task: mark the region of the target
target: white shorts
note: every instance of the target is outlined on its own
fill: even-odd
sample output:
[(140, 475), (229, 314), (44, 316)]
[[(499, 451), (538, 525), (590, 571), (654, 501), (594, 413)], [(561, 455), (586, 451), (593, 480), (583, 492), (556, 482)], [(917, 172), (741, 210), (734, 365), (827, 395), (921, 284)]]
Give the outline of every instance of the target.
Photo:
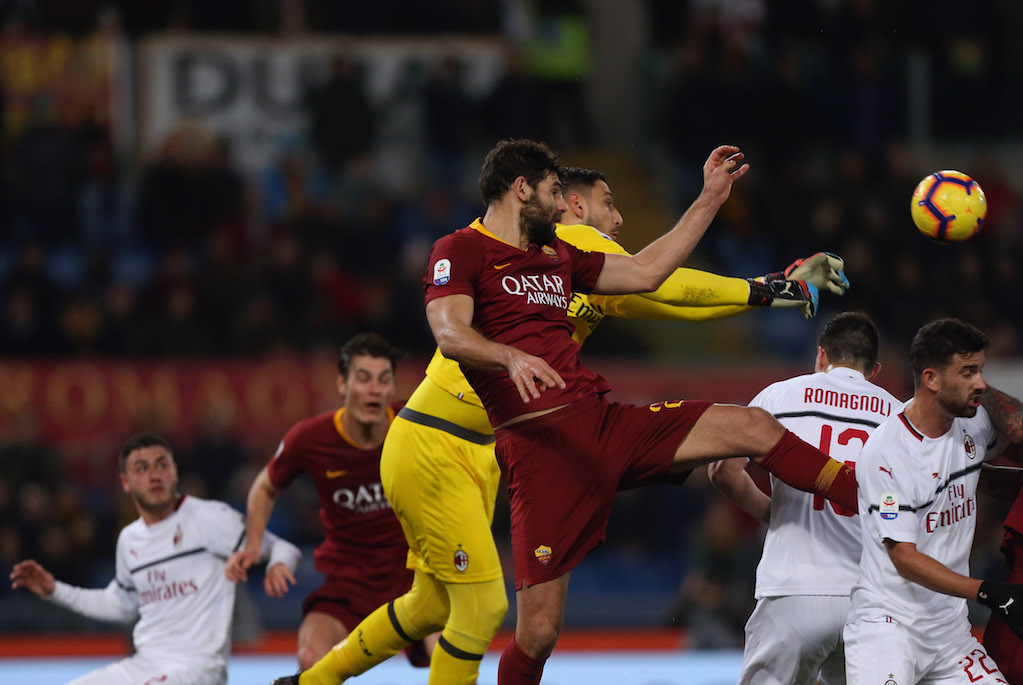
[(67, 685), (225, 685), (227, 678), (226, 666), (211, 666), (207, 663), (199, 664), (189, 664), (136, 654), (136, 655), (111, 664), (70, 681)]
[(819, 680), (826, 685), (845, 685), (845, 665), (842, 634), (850, 604), (850, 596), (797, 595), (759, 599), (745, 627), (746, 639), (739, 685), (813, 685)]
[(870, 622), (861, 620), (845, 626), (844, 637), (846, 646), (847, 678), (849, 685), (906, 685), (912, 683), (927, 685), (979, 684), (990, 685), (1007, 682), (985, 649), (968, 630), (955, 630), (958, 634), (941, 640), (941, 636), (929, 636), (925, 640), (895, 622)]

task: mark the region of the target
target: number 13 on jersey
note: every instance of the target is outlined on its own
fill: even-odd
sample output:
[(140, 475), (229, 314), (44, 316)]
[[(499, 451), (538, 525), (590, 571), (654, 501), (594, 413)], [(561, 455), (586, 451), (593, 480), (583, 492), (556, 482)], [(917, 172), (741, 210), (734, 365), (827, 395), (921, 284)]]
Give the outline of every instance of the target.
[[(838, 434), (837, 444), (843, 446), (847, 445), (853, 440), (859, 440), (862, 446), (870, 435), (865, 430), (854, 428), (849, 428)], [(834, 426), (827, 424), (822, 424), (819, 449), (825, 454), (830, 456)], [(833, 502), (828, 501), (831, 507), (835, 513), (841, 516), (852, 517), (855, 512)], [(819, 511), (824, 509), (825, 500), (823, 496), (815, 494), (813, 500), (813, 509)], [(855, 461), (844, 461), (845, 465), (855, 468)]]

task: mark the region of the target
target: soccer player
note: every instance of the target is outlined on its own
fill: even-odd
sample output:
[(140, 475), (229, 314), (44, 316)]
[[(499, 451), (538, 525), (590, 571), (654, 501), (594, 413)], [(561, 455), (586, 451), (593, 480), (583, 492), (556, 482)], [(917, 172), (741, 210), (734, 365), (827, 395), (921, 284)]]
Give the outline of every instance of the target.
[[(164, 438), (151, 434), (140, 434), (126, 441), (120, 453), (120, 480), (124, 491), (131, 497), (141, 517), (121, 530), (116, 547), (115, 577), (105, 589), (85, 589), (61, 583), (33, 559), (16, 563), (10, 576), (13, 588), (24, 587), (39, 596), (92, 619), (127, 622), (138, 619), (133, 631), (134, 655), (71, 681), (73, 685), (136, 685), (140, 683), (159, 683), (163, 685), (222, 685), (226, 682), (235, 586), (224, 575), (225, 560), (241, 542), (245, 531), (242, 516), (226, 504), (182, 495), (178, 492), (178, 475), (171, 448)], [(296, 547), (268, 532), (262, 539), (258, 559), (269, 560), (265, 584), (268, 595), (280, 598), (295, 582), (293, 574), (301, 554)]]
[(857, 460), (862, 550), (859, 571), (844, 632), (847, 680), (852, 685), (884, 683), (1005, 683), (997, 665), (971, 633), (965, 599), (976, 599), (1017, 627), (1023, 626), (1023, 585), (983, 581), (969, 577), (969, 559), (977, 516), (976, 490), (982, 463), (996, 455), (1008, 442), (1023, 442), (1023, 410), (1019, 401), (987, 385), (982, 374), (989, 338), (974, 327), (955, 319), (941, 319), (919, 328), (909, 348), (915, 388), (912, 399), (874, 431)]
[[(842, 636), (853, 586), (857, 578), (861, 546), (859, 519), (855, 513), (772, 479), (770, 497), (760, 490), (746, 471), (746, 458), (716, 461), (707, 468), (712, 484), (753, 517), (769, 521), (762, 558), (757, 568), (756, 607), (748, 621), (740, 685), (814, 685), (818, 680), (826, 685), (845, 684), (845, 666)], [(789, 430), (847, 465), (852, 465), (871, 432), (903, 403), (872, 382), (881, 368), (878, 362), (879, 335), (875, 323), (863, 313), (842, 313), (830, 320), (819, 337), (813, 373), (770, 384), (749, 403), (773, 414)]]
[[(246, 546), (230, 558), (226, 569), (231, 579), (244, 579), (246, 570), (254, 561), (278, 494), (303, 471), (315, 482), (326, 539), (315, 550), (315, 567), (326, 577), (323, 585), (304, 600), (298, 638), (298, 661), (304, 670), (318, 660), (376, 607), (408, 591), (413, 574), (405, 568), (407, 547), (402, 530), (384, 494), (380, 472), (381, 445), (401, 403), (395, 403), (395, 368), (400, 352), (376, 333), (364, 333), (354, 336), (341, 348), (336, 385), (344, 401), (342, 407), (299, 422), (286, 433), (273, 457), (255, 478), (247, 498)], [(426, 646), (418, 643), (409, 647), (408, 658), (414, 665), (427, 666)]]
[(561, 627), (570, 571), (602, 540), (615, 491), (623, 480), (638, 484), (726, 457), (751, 455), (790, 485), (816, 491), (849, 507), (856, 507), (853, 471), (792, 435), (764, 410), (679, 400), (638, 407), (606, 401), (607, 382), (582, 364), (566, 310), (572, 291), (618, 294), (654, 291), (688, 256), (739, 178), (749, 170), (738, 148), (723, 145), (713, 151), (704, 166), (704, 188), (673, 229), (634, 256), (584, 252), (555, 237), (555, 222), (567, 208), (562, 196), (555, 155), (544, 144), (523, 140), (500, 142), (485, 159), (480, 182), (487, 208), (482, 220), (436, 241), (425, 274), (427, 318), (443, 355), (458, 360), (495, 426), (496, 454), (509, 488), (518, 608), (516, 633), (502, 655), (498, 680), (505, 685), (539, 682), (544, 662), (554, 646)]
[[(277, 683), (333, 684), (362, 673), (400, 650), (414, 636), (444, 629), (431, 661), (430, 683), (475, 683), (483, 654), (502, 622), (508, 607), (500, 561), (490, 530), (500, 473), (494, 454), (494, 433), (482, 404), (455, 362), (444, 357), (438, 348), (427, 368), (426, 376), (397, 417), (385, 440), (380, 468), (385, 492), (403, 526), (409, 546), (409, 566), (416, 571), (412, 591), (372, 613), (359, 627), (360, 642), (343, 641), (311, 669), (301, 674), (279, 678)], [(735, 314), (772, 303), (763, 287), (750, 285), (754, 279), (728, 278), (689, 269), (679, 269), (668, 278), (676, 286), (641, 295), (623, 295), (599, 303), (574, 292), (568, 312), (576, 324), (575, 339), (581, 344), (605, 314), (642, 319), (645, 315), (695, 321)], [(557, 233), (564, 241), (593, 243), (586, 248), (604, 252), (625, 252), (611, 237), (617, 237), (622, 221), (602, 173), (578, 169), (561, 169), (572, 192), (565, 193), (575, 209), (566, 209)], [(775, 275), (755, 280), (783, 291), (782, 280), (792, 280), (790, 291), (809, 298), (794, 304), (815, 307), (819, 287), (842, 293), (847, 286), (840, 259), (820, 253)]]

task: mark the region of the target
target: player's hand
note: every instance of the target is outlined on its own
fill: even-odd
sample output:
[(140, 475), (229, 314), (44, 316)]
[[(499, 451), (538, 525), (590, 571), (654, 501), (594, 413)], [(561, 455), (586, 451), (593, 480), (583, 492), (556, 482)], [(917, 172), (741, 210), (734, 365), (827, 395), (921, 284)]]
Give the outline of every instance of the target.
[(1007, 623), (1010, 628), (1018, 637), (1023, 638), (1023, 584), (983, 581), (978, 592), (977, 601), (991, 609), (993, 614), (998, 616)]
[(794, 280), (802, 280), (822, 290), (827, 290), (837, 295), (843, 295), (849, 287), (850, 283), (844, 272), (844, 261), (839, 256), (829, 252), (819, 252), (807, 258), (796, 260), (783, 272), (785, 279)]
[(47, 597), (55, 591), (55, 577), (34, 560), (28, 559), (15, 564), (10, 575), (13, 589), (25, 588), (40, 597)]
[(752, 306), (791, 307), (800, 307), (805, 318), (813, 318), (817, 312), (820, 296), (820, 290), (814, 285), (806, 281), (785, 279), (783, 273), (779, 272), (755, 278), (747, 278), (750, 289), (748, 304)]
[(719, 203), (723, 203), (729, 196), (733, 182), (742, 176), (749, 170), (750, 165), (741, 163), (745, 155), (736, 146), (722, 145), (713, 151), (703, 166), (704, 184), (702, 193)]
[(510, 377), (516, 386), (523, 402), (528, 404), (531, 399), (538, 399), (544, 390), (556, 387), (564, 389), (566, 384), (559, 374), (542, 359), (525, 353), (513, 347), (509, 347), (509, 359), (504, 362)]
[(230, 556), (225, 567), (225, 575), (231, 582), (248, 581), (247, 572), (249, 568), (259, 562), (259, 552), (244, 548)]
[(264, 580), (264, 588), (268, 597), (275, 598), (283, 597), (288, 591), (290, 587), (296, 585), (296, 580), (290, 569), (283, 562), (279, 562), (272, 565), (267, 569)]

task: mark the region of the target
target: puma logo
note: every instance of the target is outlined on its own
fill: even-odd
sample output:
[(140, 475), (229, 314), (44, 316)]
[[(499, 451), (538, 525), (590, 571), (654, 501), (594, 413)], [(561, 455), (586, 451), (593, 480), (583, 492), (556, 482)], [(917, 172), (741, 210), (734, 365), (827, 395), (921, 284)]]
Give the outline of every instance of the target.
[(882, 466), (879, 466), (879, 471), (887, 473), (889, 477), (894, 478), (892, 471), (892, 470), (886, 468)]
[(506, 264), (494, 265), (495, 270), (500, 270), (505, 268), (511, 265), (511, 263), (504, 263)]
[(779, 291), (779, 295), (792, 297), (794, 294), (792, 291), (792, 281), (784, 281), (784, 287)]
[(346, 469), (341, 469), (335, 470), (327, 469), (325, 474), (328, 479), (332, 479), (340, 477), (346, 474), (349, 471)]
[(1008, 612), (1008, 608), (1014, 603), (1014, 598), (1010, 597), (1005, 604), (999, 605), (999, 607), (1007, 616)]

